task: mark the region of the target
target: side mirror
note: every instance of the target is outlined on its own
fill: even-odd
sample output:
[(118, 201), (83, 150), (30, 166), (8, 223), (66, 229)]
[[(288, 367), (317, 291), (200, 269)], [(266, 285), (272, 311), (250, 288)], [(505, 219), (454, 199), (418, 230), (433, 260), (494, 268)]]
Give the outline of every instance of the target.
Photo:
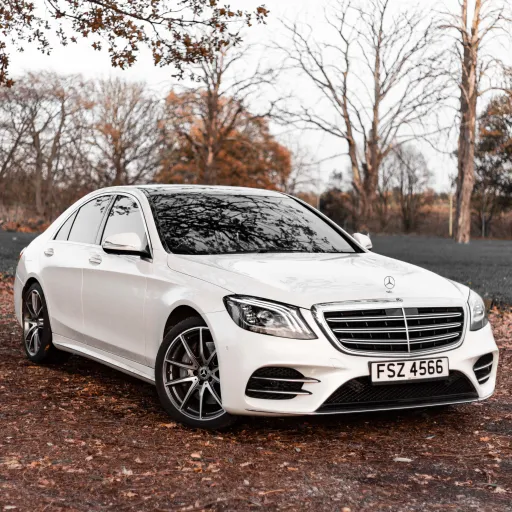
[(148, 256), (146, 249), (143, 245), (141, 240), (137, 233), (129, 232), (127, 233), (121, 233), (108, 236), (104, 241), (102, 245), (103, 250), (107, 253), (114, 254), (120, 254), (142, 256)]
[(362, 247), (370, 251), (372, 250), (372, 243), (370, 237), (366, 235), (359, 233), (354, 233), (353, 237)]

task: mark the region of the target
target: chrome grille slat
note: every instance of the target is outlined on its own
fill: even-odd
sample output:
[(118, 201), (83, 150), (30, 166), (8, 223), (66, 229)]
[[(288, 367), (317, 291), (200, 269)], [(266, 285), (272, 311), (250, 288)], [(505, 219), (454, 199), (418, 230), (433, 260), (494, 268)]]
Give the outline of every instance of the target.
[(358, 310), (343, 310), (340, 305), (340, 310), (333, 310), (323, 311), (323, 322), (340, 346), (346, 348), (349, 352), (385, 355), (395, 354), (408, 355), (425, 352), (433, 352), (454, 346), (460, 342), (463, 334), (464, 324), (464, 309), (460, 307), (385, 307), (381, 309), (371, 309), (367, 308)]
[[(368, 317), (364, 316), (352, 317), (330, 317), (328, 322), (359, 322), (378, 321), (399, 320), (403, 320), (403, 315), (383, 316), (376, 316)], [(408, 320), (424, 319), (433, 318), (457, 318), (463, 315), (460, 313), (442, 313), (440, 314), (410, 315), (406, 316)]]
[(346, 332), (390, 332), (397, 333), (404, 332), (402, 333), (410, 332), (445, 329), (459, 327), (462, 325), (459, 321), (458, 323), (442, 324), (437, 324), (421, 326), (397, 327), (390, 327), (368, 328), (332, 328), (333, 332), (337, 332), (341, 333)]
[(409, 326), (407, 331), (412, 332), (430, 330), (448, 329), (461, 327), (462, 323), (458, 322), (457, 323), (441, 324), (437, 324), (421, 326)]
[(356, 321), (360, 322), (365, 321), (376, 321), (399, 320), (403, 320), (402, 314), (397, 316), (383, 316), (365, 317), (361, 316), (357, 317), (337, 317), (329, 318), (329, 321), (334, 322), (341, 322)]
[(460, 334), (458, 333), (448, 333), (450, 334), (436, 336), (426, 337), (419, 338), (419, 341), (414, 338), (411, 339), (410, 342), (411, 345), (433, 341), (440, 341), (452, 339), (460, 336)]
[[(352, 340), (342, 339), (344, 340), (339, 340), (340, 342), (350, 344), (376, 345), (381, 344), (388, 344), (390, 340), (379, 339), (371, 340), (365, 339), (367, 340)], [(407, 347), (408, 343), (407, 340), (393, 340), (393, 344), (396, 345), (403, 345)]]

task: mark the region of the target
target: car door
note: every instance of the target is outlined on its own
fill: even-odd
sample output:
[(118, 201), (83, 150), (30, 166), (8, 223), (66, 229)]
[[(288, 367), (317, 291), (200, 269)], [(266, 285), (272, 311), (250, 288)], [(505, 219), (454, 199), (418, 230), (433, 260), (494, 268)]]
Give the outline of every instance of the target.
[(148, 246), (149, 254), (151, 252), (145, 223), (140, 205), (134, 196), (122, 194), (117, 196), (107, 216), (104, 228), (99, 240), (99, 245), (90, 251), (88, 260), (83, 273), (82, 301), (83, 305), (85, 342), (97, 348), (145, 365), (144, 305), (146, 288), (146, 278), (152, 271), (151, 258), (142, 258), (138, 256), (109, 254), (102, 250), (101, 245), (108, 236), (123, 233), (136, 233)]
[(87, 202), (66, 219), (53, 239), (45, 244), (41, 257), (41, 278), (44, 292), (49, 307), (50, 321), (54, 333), (76, 341), (83, 341), (83, 320), (81, 292), (82, 288), (82, 269), (87, 260), (91, 246), (95, 243), (101, 222), (111, 200), (112, 195), (102, 195)]

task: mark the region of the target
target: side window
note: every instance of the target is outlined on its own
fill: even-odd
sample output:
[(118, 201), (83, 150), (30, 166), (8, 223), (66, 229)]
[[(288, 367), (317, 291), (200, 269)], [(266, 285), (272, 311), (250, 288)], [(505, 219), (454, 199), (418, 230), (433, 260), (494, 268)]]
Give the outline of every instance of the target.
[(93, 244), (96, 242), (96, 238), (100, 223), (104, 214), (105, 210), (108, 206), (112, 196), (101, 196), (90, 201), (81, 207), (76, 216), (76, 218), (68, 238), (69, 241)]
[(68, 237), (74, 221), (76, 216), (77, 212), (73, 214), (66, 220), (57, 233), (57, 234), (54, 239), (55, 240), (64, 240), (64, 241), (68, 240)]
[(136, 233), (145, 247), (148, 243), (145, 230), (143, 218), (138, 203), (133, 199), (126, 196), (118, 196), (115, 201), (109, 213), (106, 225), (102, 236), (101, 243), (108, 237), (115, 234), (126, 233)]

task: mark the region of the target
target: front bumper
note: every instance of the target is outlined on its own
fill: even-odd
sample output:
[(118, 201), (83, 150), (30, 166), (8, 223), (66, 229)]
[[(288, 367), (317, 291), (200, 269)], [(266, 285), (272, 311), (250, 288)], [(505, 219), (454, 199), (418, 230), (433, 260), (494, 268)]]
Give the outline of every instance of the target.
[[(244, 330), (236, 325), (226, 311), (207, 314), (207, 321), (216, 343), (220, 368), (222, 397), (223, 405), (227, 412), (237, 415), (297, 415), (326, 414), (317, 411), (338, 388), (350, 380), (370, 375), (369, 363), (381, 360), (397, 360), (394, 356), (381, 357), (346, 354), (335, 348), (322, 332), (309, 310), (302, 310), (303, 316), (318, 338), (313, 340), (296, 340), (263, 335)], [(464, 341), (460, 347), (438, 353), (444, 357), (448, 357), (450, 370), (461, 372), (470, 380), (478, 395), (474, 400), (482, 400), (491, 396), (494, 392), (498, 362), (498, 350), (489, 324), (479, 331), (466, 331)], [(319, 382), (304, 384), (303, 389), (311, 395), (300, 395), (288, 400), (277, 400), (253, 398), (245, 395), (246, 386), (251, 375), (261, 367), (279, 366), (292, 368)], [(483, 384), (479, 384), (473, 370), (474, 363), (483, 355), (493, 353), (494, 360), (489, 380)], [(372, 407), (368, 410), (401, 409), (428, 405), (423, 403), (378, 408)], [(417, 358), (433, 358), (438, 354), (418, 355)], [(459, 402), (449, 400), (443, 403)]]

